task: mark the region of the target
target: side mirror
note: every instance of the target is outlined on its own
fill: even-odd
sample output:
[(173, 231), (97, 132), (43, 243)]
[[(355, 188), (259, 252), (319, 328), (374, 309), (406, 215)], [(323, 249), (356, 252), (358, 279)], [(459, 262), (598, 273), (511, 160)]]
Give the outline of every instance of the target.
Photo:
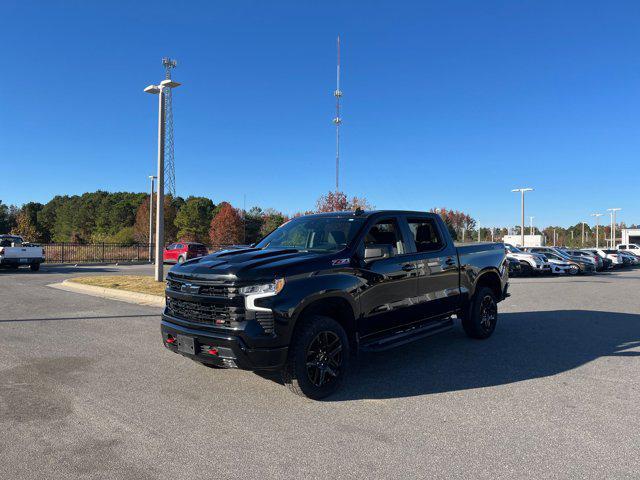
[(391, 245), (370, 245), (365, 247), (364, 254), (364, 261), (367, 262), (384, 259), (391, 257), (393, 253)]

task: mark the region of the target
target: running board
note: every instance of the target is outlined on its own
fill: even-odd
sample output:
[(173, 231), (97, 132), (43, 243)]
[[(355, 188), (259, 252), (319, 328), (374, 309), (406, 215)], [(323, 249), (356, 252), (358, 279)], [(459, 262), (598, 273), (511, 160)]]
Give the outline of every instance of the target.
[(402, 331), (396, 332), (388, 336), (374, 339), (365, 343), (360, 346), (360, 351), (375, 352), (384, 351), (390, 349), (406, 344), (449, 330), (453, 327), (453, 320), (449, 318), (444, 319), (415, 326)]

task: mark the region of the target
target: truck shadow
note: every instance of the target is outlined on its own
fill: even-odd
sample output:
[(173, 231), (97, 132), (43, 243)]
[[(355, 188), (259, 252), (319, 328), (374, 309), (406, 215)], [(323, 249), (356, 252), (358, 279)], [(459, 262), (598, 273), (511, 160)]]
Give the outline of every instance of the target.
[(351, 373), (341, 390), (327, 400), (340, 401), (363, 399), (384, 399), (423, 395), (502, 385), (555, 375), (581, 366), (604, 356), (640, 357), (640, 315), (597, 311), (563, 310), (557, 311), (501, 314), (497, 330), (490, 339), (483, 341), (468, 339), (458, 324), (452, 331), (387, 352), (362, 354), (352, 365)]

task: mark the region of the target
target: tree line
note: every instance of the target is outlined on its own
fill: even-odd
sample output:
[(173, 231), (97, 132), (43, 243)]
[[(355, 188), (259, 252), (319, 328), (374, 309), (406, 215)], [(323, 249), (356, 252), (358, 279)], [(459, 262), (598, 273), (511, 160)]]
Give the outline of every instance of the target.
[[(12, 233), (20, 235), (29, 241), (43, 243), (71, 242), (78, 243), (114, 243), (129, 244), (149, 242), (149, 194), (143, 193), (95, 191), (73, 196), (57, 196), (45, 204), (30, 202), (18, 207), (0, 202), (0, 233)], [(258, 241), (291, 217), (275, 209), (255, 206), (245, 211), (234, 207), (228, 202), (215, 203), (207, 197), (191, 196), (186, 198), (165, 196), (164, 207), (166, 242), (191, 241), (214, 245), (250, 244)], [(462, 241), (501, 241), (506, 234), (520, 234), (520, 227), (477, 228), (477, 221), (465, 212), (444, 208), (433, 208), (429, 211), (440, 214), (454, 240)], [(362, 209), (367, 210), (374, 208), (364, 197), (348, 197), (344, 192), (329, 192), (317, 199), (314, 210), (295, 213), (292, 218), (303, 214)], [(567, 228), (550, 226), (541, 231), (535, 228), (533, 233), (545, 235), (547, 244), (552, 244), (555, 232), (556, 245), (583, 246), (582, 223)], [(595, 228), (585, 224), (584, 245), (595, 245)], [(610, 226), (604, 225), (599, 228), (599, 243), (604, 246), (610, 235)], [(617, 228), (626, 228), (621, 222)], [(530, 230), (527, 226), (524, 233), (529, 234)]]
[[(149, 242), (149, 194), (143, 193), (95, 191), (73, 196), (56, 196), (47, 203), (29, 202), (19, 207), (4, 204), (0, 199), (0, 234), (9, 233), (20, 235), (28, 241), (42, 243), (72, 242), (77, 243), (114, 243), (129, 244)], [(187, 198), (164, 196), (165, 238), (167, 242), (190, 241), (214, 245), (247, 244), (256, 242), (289, 219), (289, 215), (274, 209), (255, 206), (245, 211), (234, 207), (228, 202), (214, 203), (210, 198), (195, 196)], [(342, 192), (331, 192), (318, 198), (315, 210), (295, 213), (293, 217), (309, 213), (373, 208), (364, 198), (354, 197), (350, 199)], [(156, 200), (154, 195), (153, 204), (155, 210)]]

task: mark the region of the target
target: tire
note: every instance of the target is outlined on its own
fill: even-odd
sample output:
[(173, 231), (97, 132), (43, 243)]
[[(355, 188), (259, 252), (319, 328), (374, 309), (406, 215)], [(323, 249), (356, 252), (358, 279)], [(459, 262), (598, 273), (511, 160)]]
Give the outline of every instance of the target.
[(462, 318), (462, 326), (467, 336), (476, 339), (487, 339), (492, 335), (497, 323), (498, 315), (497, 302), (493, 290), (487, 287), (482, 287), (474, 296), (473, 300), (466, 313)]
[(533, 269), (530, 264), (526, 263), (527, 262), (522, 262), (521, 265), (521, 275), (526, 276), (532, 276), (533, 274)]
[(324, 398), (334, 393), (342, 384), (348, 369), (350, 350), (347, 334), (340, 324), (331, 318), (326, 316), (314, 315), (302, 320), (302, 323), (296, 331), (292, 340), (287, 361), (282, 371), (282, 378), (285, 385), (294, 393), (301, 396), (316, 400)]
[(40, 268), (40, 264), (38, 263), (33, 263), (35, 264), (31, 264), (30, 267), (31, 271), (38, 271)]
[(179, 256), (177, 260), (177, 264), (181, 264), (184, 263), (185, 260), (183, 256)]
[(568, 270), (569, 275), (574, 276), (581, 272), (579, 267), (573, 266)]

